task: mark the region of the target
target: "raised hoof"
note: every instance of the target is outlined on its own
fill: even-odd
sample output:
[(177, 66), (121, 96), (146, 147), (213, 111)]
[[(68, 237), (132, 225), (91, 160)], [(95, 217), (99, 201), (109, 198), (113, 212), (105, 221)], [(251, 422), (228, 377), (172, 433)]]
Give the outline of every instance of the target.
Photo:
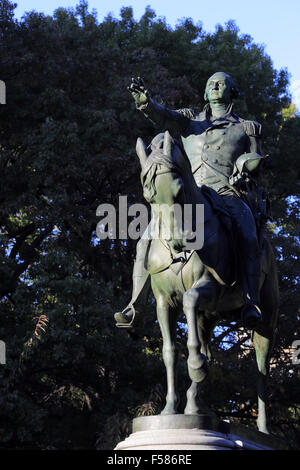
[(208, 369), (207, 360), (205, 356), (203, 355), (199, 355), (199, 360), (195, 362), (188, 359), (188, 371), (190, 379), (194, 382), (199, 383), (201, 382), (207, 377), (208, 373)]
[(208, 372), (207, 367), (204, 366), (203, 368), (199, 369), (193, 369), (189, 367), (188, 368), (189, 376), (191, 380), (197, 383), (204, 381), (208, 374)]

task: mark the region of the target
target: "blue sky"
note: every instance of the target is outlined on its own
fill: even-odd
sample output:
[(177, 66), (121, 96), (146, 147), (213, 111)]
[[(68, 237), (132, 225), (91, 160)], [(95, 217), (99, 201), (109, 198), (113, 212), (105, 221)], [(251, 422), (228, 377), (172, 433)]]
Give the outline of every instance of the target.
[[(204, 2), (203, 0), (145, 0), (88, 0), (89, 8), (97, 10), (100, 22), (110, 11), (117, 18), (122, 6), (132, 6), (135, 18), (139, 20), (148, 4), (154, 9), (157, 15), (165, 17), (168, 24), (174, 26), (179, 18), (190, 17), (196, 22), (201, 21), (206, 32), (214, 32), (216, 24), (223, 24), (231, 19), (235, 20), (237, 25), (242, 33), (251, 35), (255, 43), (264, 44), (266, 53), (271, 56), (275, 69), (287, 68), (291, 75), (291, 85), (290, 89), (295, 105), (300, 111), (300, 61), (299, 57), (300, 45), (300, 0), (253, 0), (249, 1), (235, 0), (212, 0)], [(60, 6), (67, 7), (74, 7), (80, 0), (16, 0), (18, 6), (15, 11), (16, 17), (20, 18), (26, 11), (34, 10), (48, 14), (52, 14), (54, 10)]]

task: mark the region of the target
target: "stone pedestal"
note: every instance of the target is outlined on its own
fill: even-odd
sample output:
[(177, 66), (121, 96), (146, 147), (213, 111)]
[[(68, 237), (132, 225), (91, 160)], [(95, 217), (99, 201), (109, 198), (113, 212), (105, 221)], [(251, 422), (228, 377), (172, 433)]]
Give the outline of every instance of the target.
[(157, 416), (138, 417), (133, 420), (133, 432), (128, 438), (121, 442), (116, 446), (115, 450), (119, 451), (126, 450), (195, 450), (263, 450), (284, 449), (285, 447), (281, 440), (242, 425), (220, 421), (208, 415), (155, 415)]

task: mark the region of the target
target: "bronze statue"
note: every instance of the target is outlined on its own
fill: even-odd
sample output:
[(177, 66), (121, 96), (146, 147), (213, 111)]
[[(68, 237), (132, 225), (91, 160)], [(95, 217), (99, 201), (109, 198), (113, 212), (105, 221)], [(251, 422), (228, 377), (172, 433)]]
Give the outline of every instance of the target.
[[(167, 372), (168, 393), (163, 413), (174, 414), (178, 408), (175, 386), (175, 366), (176, 360), (175, 341), (176, 323), (182, 307), (187, 320), (188, 330), (188, 369), (192, 383), (187, 393), (186, 414), (196, 414), (200, 411), (197, 402), (197, 386), (207, 375), (206, 357), (210, 357), (209, 344), (211, 333), (221, 318), (237, 319), (241, 315), (244, 326), (254, 329), (253, 337), (259, 374), (258, 385), (259, 408), (258, 423), (259, 430), (267, 432), (265, 404), (265, 379), (267, 371), (267, 363), (273, 341), (278, 309), (278, 294), (277, 275), (274, 258), (270, 245), (260, 231), (259, 222), (262, 199), (258, 210), (253, 204), (252, 211), (245, 201), (251, 201), (251, 170), (258, 168), (261, 163), (261, 127), (258, 123), (241, 119), (232, 112), (232, 99), (237, 96), (238, 90), (232, 79), (226, 74), (218, 72), (209, 79), (206, 86), (205, 97), (209, 102), (202, 113), (196, 114), (190, 109), (172, 111), (152, 101), (141, 79), (133, 79), (130, 89), (140, 110), (167, 131), (154, 138), (148, 151), (140, 138), (137, 143), (137, 151), (142, 167), (142, 180), (144, 195), (150, 204), (183, 205), (187, 203), (194, 205), (204, 204), (205, 221), (204, 226), (204, 246), (198, 250), (185, 250), (185, 240), (147, 239), (141, 238), (137, 245), (137, 253), (133, 276), (133, 295), (130, 303), (123, 311), (115, 314), (118, 327), (131, 327), (141, 312), (149, 291), (150, 279), (157, 306), (157, 314), (163, 338), (163, 356)], [(176, 137), (182, 141), (173, 139), (168, 131)], [(245, 186), (249, 189), (245, 197)]]
[[(230, 177), (234, 177), (235, 164), (240, 156), (244, 154), (249, 154), (249, 160), (258, 161), (261, 153), (261, 125), (253, 121), (245, 121), (232, 112), (232, 100), (238, 96), (238, 89), (230, 76), (222, 72), (216, 72), (207, 82), (204, 97), (208, 103), (201, 114), (196, 114), (190, 109), (183, 109), (176, 111), (170, 110), (152, 100), (141, 78), (133, 79), (129, 88), (135, 100), (137, 108), (158, 125), (161, 130), (167, 129), (174, 136), (180, 136), (185, 152), (190, 160), (194, 177), (198, 186), (206, 185), (220, 194), (234, 222), (238, 243), (245, 304), (241, 314), (245, 326), (252, 328), (259, 322), (261, 315), (258, 296), (260, 264), (260, 251), (255, 220), (250, 208), (242, 199), (236, 185), (230, 184)], [(148, 296), (149, 288), (149, 276), (144, 267), (144, 261), (148, 244), (141, 239), (137, 246), (137, 254), (133, 272), (133, 289), (132, 298), (129, 304), (122, 312), (118, 312), (115, 316), (118, 326), (132, 326), (135, 318), (142, 312)]]

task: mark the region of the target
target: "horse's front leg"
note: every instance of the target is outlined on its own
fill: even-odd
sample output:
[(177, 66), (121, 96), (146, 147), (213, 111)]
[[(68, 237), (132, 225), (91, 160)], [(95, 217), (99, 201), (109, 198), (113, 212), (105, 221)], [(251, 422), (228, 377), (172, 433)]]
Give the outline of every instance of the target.
[(163, 347), (162, 351), (163, 359), (166, 368), (167, 380), (167, 388), (166, 405), (161, 414), (177, 414), (177, 408), (178, 400), (176, 392), (176, 371), (177, 355), (175, 339), (176, 337), (176, 314), (170, 308), (167, 302), (160, 298), (157, 302), (157, 316), (161, 331), (163, 340)]
[[(199, 338), (201, 345), (201, 353), (205, 355), (208, 359), (211, 359), (210, 342), (214, 327), (216, 323), (216, 319), (215, 315), (208, 315), (203, 311), (197, 313), (198, 332)], [(184, 412), (186, 414), (193, 414), (195, 415), (200, 414), (207, 413), (207, 407), (202, 399), (200, 403), (200, 400), (198, 394), (200, 384), (192, 381), (191, 385), (187, 391), (186, 398), (187, 396), (187, 401), (186, 406)]]

